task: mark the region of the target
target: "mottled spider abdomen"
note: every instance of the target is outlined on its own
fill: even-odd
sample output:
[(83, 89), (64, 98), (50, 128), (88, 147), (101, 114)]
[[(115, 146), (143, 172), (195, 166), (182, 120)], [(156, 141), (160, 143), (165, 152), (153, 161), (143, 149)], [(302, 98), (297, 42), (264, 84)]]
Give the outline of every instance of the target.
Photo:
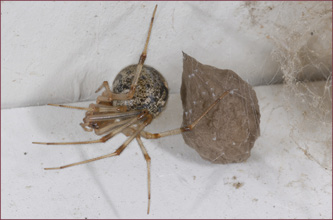
[[(141, 72), (135, 91), (133, 98), (129, 100), (114, 100), (112, 104), (118, 106), (122, 105), (126, 105), (130, 109), (135, 109), (140, 110), (146, 109), (155, 117), (159, 115), (159, 113), (163, 111), (167, 101), (168, 97), (168, 86), (166, 81), (162, 75), (158, 71), (152, 67), (144, 65)], [(130, 65), (121, 70), (116, 77), (113, 83), (113, 93), (129, 93), (136, 69), (137, 65)]]

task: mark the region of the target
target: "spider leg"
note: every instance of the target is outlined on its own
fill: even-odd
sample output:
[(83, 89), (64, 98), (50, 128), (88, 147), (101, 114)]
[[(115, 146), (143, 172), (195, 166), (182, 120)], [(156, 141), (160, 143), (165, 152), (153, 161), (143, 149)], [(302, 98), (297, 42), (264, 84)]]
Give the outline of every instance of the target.
[(59, 107), (68, 108), (82, 110), (86, 110), (87, 111), (91, 109), (89, 108), (82, 107), (72, 106), (58, 104), (47, 104), (47, 105)]
[(133, 98), (138, 81), (141, 72), (146, 58), (147, 56), (147, 50), (150, 37), (152, 29), (154, 19), (157, 7), (157, 5), (156, 5), (152, 16), (149, 28), (148, 34), (144, 48), (144, 49), (140, 57), (136, 70), (133, 81), (132, 82), (131, 87), (129, 92), (125, 94), (117, 94), (112, 92), (109, 85), (107, 81), (104, 81), (102, 85), (95, 91), (98, 92), (103, 88), (105, 88), (105, 90), (102, 94), (102, 95), (97, 97), (97, 103), (106, 102), (112, 102), (112, 100), (127, 100)]
[(137, 134), (136, 139), (137, 141), (140, 146), (141, 149), (145, 159), (147, 163), (147, 168), (148, 188), (148, 205), (147, 214), (149, 214), (150, 209), (151, 193), (151, 184), (150, 171), (151, 159), (147, 152), (146, 148), (144, 146), (142, 141), (139, 134), (138, 136)]
[(127, 110), (127, 106), (112, 106), (100, 104), (90, 104), (88, 108), (86, 107), (71, 106), (67, 105), (57, 104), (48, 104), (46, 105), (52, 106), (66, 108), (74, 109), (83, 110), (91, 112), (126, 112)]
[[(95, 134), (100, 135), (104, 134), (106, 129), (111, 130), (112, 126), (107, 127), (109, 128), (104, 128), (106, 124), (109, 125), (111, 124), (111, 120), (116, 120), (113, 118), (125, 118), (136, 114), (135, 112), (131, 111), (128, 111), (127, 106), (113, 106), (101, 104), (90, 104), (88, 108), (84, 107), (73, 106), (58, 104), (49, 104), (47, 105), (65, 108), (75, 109), (82, 110), (86, 110), (86, 116), (84, 119), (84, 123), (80, 123), (80, 125), (84, 130), (85, 131), (90, 132), (94, 130), (93, 128), (89, 127), (90, 123), (86, 121), (92, 120), (93, 121), (95, 120), (100, 121), (106, 117), (108, 121), (101, 124), (104, 124), (104, 126), (99, 125), (99, 129), (95, 129)], [(117, 122), (113, 123), (113, 127), (119, 126), (119, 125), (123, 124), (124, 120), (123, 122)], [(94, 114), (94, 117), (90, 116)], [(139, 113), (137, 110), (137, 115)], [(112, 114), (112, 113), (116, 113), (117, 114)], [(92, 117), (92, 119), (89, 118)], [(99, 118), (100, 120), (97, 119)]]
[(129, 119), (120, 120), (122, 121), (116, 121), (111, 123), (105, 124), (107, 125), (102, 124), (99, 128), (94, 129), (96, 135), (103, 135), (109, 132), (117, 127), (121, 126), (131, 121), (132, 118), (127, 118)]
[(104, 81), (100, 87), (95, 91), (95, 93), (99, 92), (102, 88), (105, 88), (106, 92), (108, 92), (112, 93), (112, 92), (108, 83), (108, 81)]
[(54, 145), (71, 145), (86, 144), (99, 143), (103, 143), (105, 142), (117, 134), (121, 132), (128, 127), (142, 119), (146, 116), (147, 116), (147, 111), (143, 111), (141, 114), (136, 117), (133, 118), (123, 125), (118, 127), (117, 127), (109, 133), (101, 138), (97, 140), (88, 141), (72, 142), (31, 142), (34, 144)]
[(58, 104), (46, 104), (48, 105), (58, 107), (74, 109), (90, 111), (91, 112), (123, 112), (127, 111), (127, 106), (112, 106), (100, 104), (90, 104), (88, 108), (84, 107), (73, 106)]
[(207, 113), (221, 100), (227, 95), (231, 92), (229, 91), (225, 91), (222, 95), (211, 104), (203, 113), (203, 114), (192, 123), (190, 125), (175, 129), (159, 133), (151, 133), (144, 131), (141, 132), (140, 135), (145, 138), (148, 139), (156, 139), (168, 136), (175, 135), (185, 132), (190, 131), (194, 128)]
[[(91, 162), (99, 160), (106, 158), (115, 156), (119, 156), (132, 140), (137, 136), (138, 136), (141, 131), (150, 123), (152, 119), (151, 115), (147, 115), (145, 121), (139, 123), (139, 124), (136, 131), (114, 152), (109, 154), (104, 155), (94, 158), (66, 165), (58, 167), (48, 168), (43, 168), (46, 170), (51, 170), (62, 169), (74, 166)], [(111, 134), (104, 136), (103, 138), (108, 140), (109, 138), (107, 137)]]

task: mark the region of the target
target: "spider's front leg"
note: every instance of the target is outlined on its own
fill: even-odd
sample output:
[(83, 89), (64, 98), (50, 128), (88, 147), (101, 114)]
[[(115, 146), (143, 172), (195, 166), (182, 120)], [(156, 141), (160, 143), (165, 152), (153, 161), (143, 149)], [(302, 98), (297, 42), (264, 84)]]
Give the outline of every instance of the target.
[(110, 88), (108, 81), (104, 81), (100, 87), (96, 90), (96, 93), (100, 91), (103, 87), (105, 90), (102, 94), (102, 95), (98, 97), (96, 102), (99, 103), (103, 102), (110, 103), (114, 100), (128, 100), (133, 98), (140, 74), (142, 70), (145, 60), (147, 56), (147, 50), (152, 28), (153, 23), (157, 7), (157, 5), (156, 5), (152, 16), (149, 29), (147, 38), (145, 44), (144, 49), (140, 57), (134, 76), (129, 92), (125, 94), (121, 94), (113, 93)]

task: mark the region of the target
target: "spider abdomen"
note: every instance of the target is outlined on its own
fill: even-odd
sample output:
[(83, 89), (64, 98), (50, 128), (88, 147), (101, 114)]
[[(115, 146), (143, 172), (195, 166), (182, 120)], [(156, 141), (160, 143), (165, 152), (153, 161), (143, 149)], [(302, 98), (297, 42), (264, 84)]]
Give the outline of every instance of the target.
[[(168, 86), (166, 81), (162, 75), (157, 70), (152, 67), (144, 65), (141, 72), (135, 91), (133, 98), (128, 100), (114, 100), (112, 104), (118, 106), (122, 105), (126, 105), (129, 109), (133, 109), (140, 110), (147, 109), (149, 113), (155, 117), (164, 110), (168, 97)], [(135, 73), (137, 65), (130, 65), (121, 70), (116, 77), (113, 83), (113, 93), (129, 93), (131, 86)]]

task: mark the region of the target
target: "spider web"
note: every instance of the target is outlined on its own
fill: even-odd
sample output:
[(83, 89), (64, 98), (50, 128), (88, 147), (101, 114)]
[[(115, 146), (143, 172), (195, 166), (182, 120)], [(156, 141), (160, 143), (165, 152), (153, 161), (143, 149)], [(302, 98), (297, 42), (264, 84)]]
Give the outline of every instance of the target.
[[(332, 2), (245, 2), (244, 7), (248, 9), (249, 25), (254, 28), (261, 31), (265, 36), (273, 42), (274, 48), (272, 52), (272, 59), (278, 63), (278, 75), (282, 77), (284, 99), (285, 99), (284, 107), (288, 114), (291, 130), (290, 136), (298, 148), (303, 151), (308, 158), (316, 162), (324, 168), (332, 170), (332, 67)], [(276, 81), (274, 76), (269, 83)], [(290, 15), (290, 8), (295, 9)]]
[[(332, 169), (330, 156), (325, 158), (321, 155), (331, 155), (332, 153), (332, 82), (332, 28), (332, 7), (331, 2), (323, 2), (319, 4), (309, 4), (307, 7), (307, 13), (302, 14), (303, 19), (294, 21), (288, 26), (282, 26), (274, 35), (273, 40), (276, 46), (273, 56), (279, 63), (283, 74), (285, 95), (287, 100), (285, 104), (286, 109), (295, 109), (292, 114), (289, 114), (291, 123), (292, 131), (290, 135), (300, 149), (307, 155), (309, 159), (313, 160), (325, 168)], [(310, 148), (315, 145), (317, 148)], [(300, 144), (298, 140), (302, 140)]]

